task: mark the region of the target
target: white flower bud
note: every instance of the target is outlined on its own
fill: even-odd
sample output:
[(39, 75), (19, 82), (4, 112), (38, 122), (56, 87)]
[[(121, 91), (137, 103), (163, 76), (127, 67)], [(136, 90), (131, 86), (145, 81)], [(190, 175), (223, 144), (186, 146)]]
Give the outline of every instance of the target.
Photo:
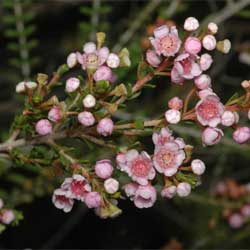
[(234, 125), (232, 124), (236, 123), (237, 119), (236, 115), (237, 113), (229, 111), (225, 111), (222, 116), (221, 119), (221, 124), (225, 126), (229, 126), (227, 127)]
[(204, 48), (210, 51), (214, 50), (216, 47), (216, 40), (214, 36), (212, 35), (207, 35), (203, 37), (202, 43)]
[(191, 166), (193, 173), (197, 175), (201, 175), (203, 174), (205, 170), (205, 166), (204, 162), (198, 159), (196, 159), (191, 162)]
[(120, 59), (119, 59), (118, 55), (114, 54), (115, 53), (110, 53), (107, 60), (107, 65), (111, 68), (116, 68), (118, 67), (120, 63)]
[(116, 193), (118, 191), (119, 187), (119, 183), (116, 179), (112, 178), (108, 178), (110, 179), (105, 180), (104, 185), (104, 187), (107, 193), (112, 194)]
[(76, 53), (70, 53), (67, 58), (67, 64), (69, 68), (73, 68), (77, 63), (77, 57)]
[(23, 82), (19, 82), (16, 86), (16, 93), (22, 93), (26, 91), (26, 89), (35, 89), (37, 87), (37, 83), (36, 82), (28, 81), (21, 81)]
[(199, 27), (199, 23), (197, 19), (193, 17), (189, 17), (185, 20), (184, 25), (184, 29), (187, 31), (194, 31), (198, 29)]
[(191, 191), (191, 185), (189, 183), (183, 182), (181, 183), (179, 183), (177, 187), (177, 194), (181, 197), (185, 197), (189, 195)]
[(175, 109), (170, 109), (165, 112), (165, 117), (168, 123), (173, 124), (177, 124), (181, 119), (181, 115), (180, 111), (179, 111)]
[(96, 100), (94, 96), (90, 94), (88, 94), (83, 100), (83, 104), (85, 108), (91, 108), (95, 106), (96, 104)]
[(211, 34), (216, 34), (218, 31), (218, 27), (216, 23), (210, 22), (208, 25), (208, 29)]

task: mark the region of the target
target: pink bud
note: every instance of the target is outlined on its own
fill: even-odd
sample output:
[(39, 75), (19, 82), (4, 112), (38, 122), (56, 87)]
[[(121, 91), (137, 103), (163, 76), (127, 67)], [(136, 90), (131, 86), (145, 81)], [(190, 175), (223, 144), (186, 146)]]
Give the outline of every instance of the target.
[(177, 188), (177, 192), (178, 196), (183, 197), (185, 197), (189, 195), (191, 191), (191, 186), (190, 184), (185, 182), (182, 182), (178, 184)]
[(73, 68), (77, 63), (77, 57), (76, 53), (70, 53), (68, 57), (67, 58), (67, 64), (69, 68)]
[(0, 216), (0, 221), (5, 224), (9, 224), (15, 219), (15, 215), (13, 211), (9, 209), (5, 209)]
[(104, 185), (104, 187), (107, 193), (112, 194), (116, 193), (118, 191), (119, 187), (119, 183), (116, 179), (112, 178), (108, 178), (110, 179), (105, 180)]
[(0, 197), (0, 209), (2, 209), (4, 205), (4, 203), (2, 199)]
[(107, 178), (111, 177), (113, 171), (113, 167), (110, 160), (106, 159), (105, 160), (97, 161), (95, 167), (95, 172), (97, 176), (103, 179), (107, 179)]
[(78, 114), (78, 120), (82, 125), (87, 126), (85, 127), (91, 126), (95, 123), (95, 119), (92, 113), (87, 111), (85, 111)]
[(175, 109), (170, 109), (165, 112), (165, 117), (168, 123), (173, 124), (178, 124), (176, 123), (180, 122), (181, 118), (181, 114), (180, 111), (179, 111)]
[(175, 196), (177, 190), (176, 186), (168, 186), (170, 187), (165, 187), (161, 192), (161, 196), (164, 197), (171, 199), (172, 198)]
[(216, 40), (214, 36), (212, 35), (207, 35), (203, 37), (202, 43), (204, 48), (210, 51), (214, 50), (216, 47)]
[(189, 17), (185, 20), (184, 25), (184, 29), (187, 31), (194, 31), (198, 29), (199, 27), (199, 23), (197, 19), (193, 17)]
[(98, 68), (94, 74), (94, 76), (93, 76), (95, 81), (102, 81), (100, 80), (110, 81), (112, 78), (112, 72), (110, 68), (106, 66), (102, 66)]
[(205, 171), (205, 166), (204, 162), (199, 159), (196, 159), (191, 162), (191, 167), (194, 174), (198, 175), (202, 175)]
[(240, 210), (242, 215), (245, 217), (250, 218), (250, 204), (246, 204), (242, 206)]
[(199, 65), (200, 63), (200, 69), (201, 67), (202, 71), (205, 71), (209, 69), (213, 61), (212, 56), (206, 53), (204, 54), (202, 54), (200, 58)]
[(204, 145), (213, 145), (219, 143), (223, 135), (224, 135), (222, 130), (217, 128), (216, 128), (209, 127), (205, 129), (202, 133), (202, 141)]
[(161, 62), (161, 58), (157, 55), (155, 51), (151, 50), (147, 50), (146, 55), (146, 59), (149, 64), (154, 67), (158, 67)]
[(58, 106), (54, 106), (49, 112), (48, 115), (48, 119), (56, 123), (57, 123), (58, 121), (59, 123), (62, 118), (62, 113), (59, 107)]
[(124, 186), (123, 188), (127, 196), (131, 199), (133, 199), (137, 190), (139, 186), (137, 183), (132, 182), (130, 183), (129, 183), (125, 185)]
[(235, 213), (231, 215), (228, 220), (229, 225), (233, 228), (236, 229), (240, 228), (243, 225), (244, 221), (243, 217), (242, 215), (238, 213)]
[(96, 44), (92, 42), (90, 42), (86, 43), (83, 47), (83, 51), (88, 54), (91, 53), (95, 52), (96, 50)]
[(233, 134), (233, 138), (235, 142), (241, 144), (247, 142), (250, 138), (250, 128), (246, 127), (240, 127), (236, 129)]
[(198, 38), (194, 37), (188, 37), (185, 42), (184, 47), (187, 53), (188, 52), (190, 54), (194, 55), (198, 54), (201, 50), (202, 45), (201, 44), (200, 40)]
[(117, 153), (116, 160), (116, 161), (118, 165), (121, 164), (125, 164), (126, 162), (126, 154), (124, 153), (119, 153), (118, 155)]
[(66, 86), (65, 91), (69, 93), (76, 91), (79, 88), (80, 84), (80, 80), (78, 78), (73, 77), (69, 78), (66, 82)]
[(183, 100), (178, 97), (174, 97), (170, 99), (168, 103), (168, 106), (170, 109), (181, 110), (183, 106)]
[(40, 135), (46, 135), (52, 133), (52, 126), (50, 122), (48, 122), (50, 121), (46, 119), (42, 119), (40, 120), (36, 123), (36, 124), (35, 128), (37, 133)]
[(225, 111), (222, 116), (221, 119), (221, 124), (225, 126), (229, 126), (227, 127), (234, 125), (232, 124), (236, 123), (237, 119), (236, 114), (235, 112), (227, 111)]
[(216, 34), (218, 30), (218, 27), (216, 23), (210, 22), (208, 25), (208, 31), (212, 34)]
[(118, 55), (114, 54), (115, 53), (110, 53), (108, 57), (107, 62), (108, 67), (112, 68), (116, 68), (118, 67), (120, 63), (120, 59), (119, 59)]
[(101, 197), (99, 193), (97, 192), (90, 192), (86, 194), (84, 201), (87, 207), (90, 208), (95, 208), (100, 207), (101, 203)]
[(100, 120), (97, 126), (97, 132), (102, 135), (105, 136), (111, 135), (113, 131), (114, 125), (113, 121), (109, 118), (104, 118)]
[(250, 81), (246, 80), (245, 80), (241, 82), (241, 86), (245, 89), (246, 89), (250, 88)]
[(194, 79), (195, 84), (197, 88), (201, 90), (206, 89), (210, 87), (211, 87), (211, 80), (210, 76), (206, 74), (203, 74), (199, 76)]

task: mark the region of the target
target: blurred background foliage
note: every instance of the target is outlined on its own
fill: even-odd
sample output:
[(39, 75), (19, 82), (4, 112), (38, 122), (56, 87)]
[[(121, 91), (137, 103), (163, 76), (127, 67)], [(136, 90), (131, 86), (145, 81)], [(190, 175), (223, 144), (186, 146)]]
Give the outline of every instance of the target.
[[(131, 51), (132, 67), (118, 72), (119, 82), (135, 83), (138, 63), (143, 57), (143, 51), (148, 47), (146, 38), (152, 31), (152, 27), (167, 22), (175, 22), (177, 26), (182, 26), (186, 17), (195, 16), (205, 26), (209, 20), (218, 23), (220, 28), (218, 38), (230, 38), (233, 48), (229, 55), (224, 55), (214, 52), (214, 63), (210, 72), (215, 89), (225, 102), (236, 90), (240, 90), (240, 81), (250, 78), (250, 0), (191, 0), (113, 1), (95, 0), (89, 1), (79, 0), (3, 0), (0, 3), (0, 82), (1, 86), (0, 101), (1, 137), (4, 139), (14, 117), (22, 108), (23, 99), (15, 94), (15, 84), (24, 79), (36, 80), (36, 73), (41, 72), (51, 75), (57, 66), (65, 62), (68, 54), (73, 51), (81, 50), (84, 43), (94, 39), (96, 30), (107, 32), (107, 45), (117, 51), (125, 46)], [(250, 224), (239, 230), (232, 230), (221, 217), (219, 208), (208, 204), (206, 198), (216, 182), (228, 176), (242, 183), (249, 183), (250, 175), (249, 165), (250, 155), (249, 146), (239, 146), (232, 143), (230, 130), (220, 146), (203, 149), (200, 138), (200, 132), (194, 125), (184, 124), (180, 126), (174, 126), (175, 133), (182, 135), (188, 143), (195, 145), (194, 154), (206, 162), (207, 170), (202, 179), (202, 184), (188, 199), (161, 200), (154, 208), (139, 210), (127, 201), (122, 201), (120, 206), (124, 209), (124, 215), (112, 220), (102, 220), (80, 205), (69, 214), (65, 214), (53, 207), (49, 194), (53, 189), (55, 172), (48, 168), (42, 169), (29, 165), (18, 168), (5, 162), (0, 164), (1, 192), (3, 182), (8, 191), (5, 195), (17, 204), (27, 202), (19, 207), (24, 211), (25, 220), (18, 227), (8, 229), (0, 238), (0, 248), (143, 248), (181, 249), (185, 248), (204, 249), (236, 249), (249, 248), (250, 238)], [(117, 116), (128, 119), (150, 117), (154, 118), (166, 109), (168, 99), (177, 94), (183, 98), (190, 87), (189, 83), (182, 88), (170, 84), (169, 79), (163, 77), (157, 79), (156, 89), (145, 89), (140, 98), (130, 102), (127, 112), (118, 112)], [(143, 146), (150, 145), (150, 138), (143, 138)], [(94, 159), (97, 153), (92, 151), (87, 157)], [(39, 154), (44, 154), (42, 148)]]

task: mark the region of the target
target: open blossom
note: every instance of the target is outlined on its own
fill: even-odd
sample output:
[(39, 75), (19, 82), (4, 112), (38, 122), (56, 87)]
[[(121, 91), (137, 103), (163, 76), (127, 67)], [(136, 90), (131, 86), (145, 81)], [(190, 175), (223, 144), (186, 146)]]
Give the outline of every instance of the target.
[(148, 50), (146, 53), (146, 59), (149, 64), (154, 67), (158, 67), (162, 60), (161, 60), (160, 56), (158, 56), (154, 50)]
[(178, 97), (174, 97), (170, 99), (168, 103), (169, 108), (172, 109), (181, 110), (183, 106), (183, 100)]
[(86, 194), (91, 191), (91, 187), (87, 181), (83, 176), (78, 174), (75, 174), (71, 177), (73, 178), (66, 178), (62, 185), (61, 186), (62, 189), (67, 190), (66, 195), (68, 197), (72, 199), (76, 199), (79, 200), (84, 201)]
[(111, 177), (113, 171), (113, 167), (110, 160), (106, 159), (98, 161), (97, 161), (95, 165), (95, 172), (97, 176), (103, 179), (107, 179), (107, 178)]
[[(177, 74), (178, 72), (179, 77), (185, 79), (192, 79), (195, 77), (199, 76), (202, 72), (199, 64), (195, 61), (193, 56), (187, 53), (183, 53), (181, 54), (175, 58), (174, 62), (174, 66), (172, 70), (173, 71), (174, 69)], [(174, 79), (177, 79), (177, 76), (174, 76)]]
[(68, 197), (67, 194), (67, 190), (61, 188), (57, 188), (59, 189), (54, 190), (53, 197), (52, 195), (52, 200), (56, 208), (61, 209), (66, 213), (71, 211), (74, 203), (74, 201), (73, 199)]
[(87, 207), (90, 208), (95, 208), (100, 207), (101, 203), (101, 195), (97, 192), (90, 192), (86, 194), (85, 199), (84, 201)]
[(163, 146), (166, 142), (174, 140), (174, 137), (172, 136), (172, 132), (169, 128), (165, 127), (167, 128), (162, 128), (160, 131), (160, 133), (153, 133), (152, 139), (154, 144), (155, 144), (156, 148), (158, 146)]
[(177, 192), (178, 196), (183, 197), (185, 197), (189, 195), (191, 191), (191, 186), (190, 184), (185, 182), (182, 182), (178, 184), (177, 188)]
[(109, 118), (104, 118), (100, 120), (97, 126), (97, 132), (102, 135), (105, 136), (111, 135), (113, 131), (114, 125), (113, 121)]
[(219, 143), (223, 135), (224, 135), (222, 130), (217, 128), (209, 127), (205, 129), (202, 133), (202, 141), (204, 145), (208, 145), (208, 146), (217, 144), (218, 143)]
[(42, 119), (37, 122), (35, 127), (36, 131), (39, 135), (44, 135), (42, 136), (52, 133), (52, 126), (50, 122), (48, 122), (50, 121), (46, 119)]
[(238, 213), (233, 213), (235, 214), (230, 215), (229, 219), (228, 217), (228, 222), (231, 227), (232, 228), (237, 229), (243, 226), (244, 220), (243, 216), (242, 215)]
[(216, 127), (221, 121), (221, 117), (224, 111), (224, 107), (217, 96), (213, 95), (209, 95), (202, 99), (198, 102), (195, 108), (197, 119), (203, 126), (207, 126)]
[(193, 17), (189, 17), (185, 20), (184, 25), (184, 29), (187, 31), (194, 31), (198, 29), (199, 27), (199, 23), (197, 19)]
[(177, 187), (173, 185), (168, 187), (163, 188), (163, 190), (161, 192), (161, 196), (167, 198), (168, 198), (170, 199), (174, 197), (177, 191)]
[(169, 56), (174, 56), (179, 50), (181, 45), (181, 41), (178, 36), (178, 32), (175, 26), (169, 27), (165, 25), (161, 26), (154, 30), (154, 39), (152, 36), (150, 39), (151, 43), (153, 46), (155, 50), (158, 55)]
[(200, 40), (198, 38), (194, 37), (188, 37), (185, 42), (184, 45), (185, 51), (189, 53), (190, 54), (194, 55), (198, 54), (201, 50), (202, 46)]
[(138, 189), (139, 185), (137, 183), (133, 182), (129, 183), (125, 185), (124, 186), (123, 188), (127, 196), (128, 197), (132, 200), (133, 200), (137, 189)]
[(246, 142), (249, 141), (250, 137), (250, 128), (246, 127), (240, 127), (236, 129), (233, 134), (233, 138), (235, 142), (241, 144)]
[(153, 160), (154, 166), (159, 173), (164, 173), (165, 176), (172, 176), (177, 172), (178, 168), (182, 163), (185, 158), (185, 153), (183, 149), (181, 149), (177, 143), (173, 141), (174, 142), (166, 142), (163, 146), (159, 147), (156, 147), (155, 150)]
[(60, 121), (62, 118), (62, 112), (60, 108), (61, 107), (55, 106), (49, 111), (48, 115), (48, 119), (56, 123)]
[(134, 203), (136, 207), (141, 208), (148, 208), (153, 206), (157, 198), (157, 194), (156, 190), (153, 186), (149, 185), (145, 185), (147, 186), (139, 186), (136, 191), (135, 194), (134, 199)]
[(107, 60), (109, 55), (109, 50), (107, 47), (103, 47), (99, 49), (97, 49), (95, 44), (93, 42), (89, 42), (85, 44), (83, 48), (84, 52), (83, 54), (77, 53), (77, 57), (78, 61), (82, 66), (83, 70), (88, 69), (95, 70), (99, 67), (103, 65)]
[(141, 185), (146, 185), (148, 184), (148, 180), (150, 180), (154, 179), (155, 175), (155, 171), (153, 167), (153, 164), (149, 155), (144, 151), (140, 153), (136, 150), (132, 149), (133, 150), (129, 150), (126, 154), (126, 163), (121, 165), (120, 166), (121, 170), (125, 171), (132, 179), (132, 180), (137, 182)]

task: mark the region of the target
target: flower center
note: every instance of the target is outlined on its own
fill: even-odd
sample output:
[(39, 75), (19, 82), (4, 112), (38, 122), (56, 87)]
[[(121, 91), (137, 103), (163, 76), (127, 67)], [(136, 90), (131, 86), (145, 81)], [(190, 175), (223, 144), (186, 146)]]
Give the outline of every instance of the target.
[(144, 159), (139, 159), (135, 160), (132, 164), (131, 170), (133, 175), (140, 177), (142, 177), (147, 176), (150, 170), (150, 165), (148, 161)]
[(162, 149), (156, 154), (156, 158), (159, 164), (162, 168), (166, 168), (171, 167), (171, 166), (174, 161), (175, 157), (175, 153), (171, 151), (167, 150), (163, 148), (164, 149)]
[(191, 61), (188, 57), (180, 61), (181, 64), (183, 68), (184, 72), (185, 73), (189, 73), (191, 69), (192, 63)]
[(63, 195), (57, 195), (56, 198), (57, 200), (64, 203), (69, 201), (69, 199)]
[(89, 54), (88, 54), (86, 59), (86, 63), (88, 67), (93, 66), (97, 66), (98, 60), (98, 58), (96, 54), (95, 53), (91, 53)]
[(199, 111), (202, 115), (203, 116), (207, 119), (210, 119), (216, 117), (219, 113), (218, 108), (216, 104), (216, 103), (208, 101), (203, 103), (199, 106), (198, 111), (199, 109)]
[(172, 37), (170, 36), (167, 36), (163, 37), (160, 41), (161, 47), (165, 50), (171, 49), (174, 45), (174, 41)]
[(72, 181), (71, 186), (72, 193), (74, 193), (76, 195), (81, 195), (85, 194), (86, 191), (84, 187), (85, 183), (81, 181), (74, 181), (76, 180)]

